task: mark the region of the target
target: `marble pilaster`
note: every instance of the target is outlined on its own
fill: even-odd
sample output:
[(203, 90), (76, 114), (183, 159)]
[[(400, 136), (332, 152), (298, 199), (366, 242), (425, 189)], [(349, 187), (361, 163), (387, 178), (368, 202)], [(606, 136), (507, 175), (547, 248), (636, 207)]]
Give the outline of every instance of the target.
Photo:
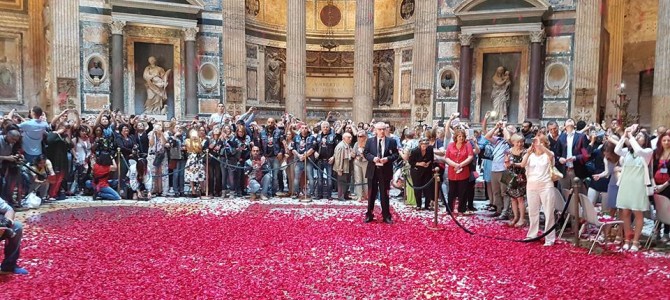
[[(416, 5), (415, 12), (414, 45), (421, 45), (413, 50), (413, 69), (412, 90), (425, 89), (432, 91), (429, 97), (430, 101), (427, 107), (432, 108), (434, 98), (436, 65), (437, 29), (437, 1), (425, 0), (417, 0)], [(428, 109), (429, 113), (424, 120), (426, 123), (431, 124), (432, 117), (432, 109)], [(412, 113), (412, 123), (416, 123), (416, 113)], [(417, 105), (411, 107), (415, 109)]]
[(543, 48), (542, 46), (545, 36), (544, 30), (540, 31), (535, 31), (530, 33), (531, 50), (530, 57), (531, 61), (529, 79), (529, 91), (527, 113), (527, 119), (534, 123), (538, 124), (541, 118), (542, 98), (543, 87), (542, 84), (542, 77), (544, 73), (544, 63), (542, 57)]
[(125, 111), (124, 98), (124, 87), (123, 78), (124, 68), (123, 53), (124, 43), (123, 30), (126, 24), (125, 21), (114, 20), (111, 24), (112, 40), (110, 65), (111, 75), (111, 109), (118, 109), (121, 111)]
[(373, 95), (373, 61), (374, 39), (374, 0), (361, 0), (356, 2), (355, 42), (354, 49), (354, 86), (353, 109), (353, 121), (358, 122), (368, 122), (372, 119)]
[(305, 108), (306, 54), (306, 5), (304, 0), (288, 0), (287, 27), (286, 71), (287, 77), (287, 94), (285, 107), (287, 112), (302, 120), (306, 120)]
[(223, 0), (223, 37), (221, 42), (223, 51), (223, 75), (226, 86), (233, 87), (238, 87), (242, 94), (242, 101), (246, 101), (247, 96), (246, 83), (246, 45), (245, 24), (246, 20), (245, 1)]
[(660, 125), (670, 125), (668, 121), (670, 118), (670, 110), (667, 108), (670, 107), (670, 85), (667, 83), (670, 82), (670, 1), (659, 1), (658, 8), (657, 39), (656, 44), (653, 93), (652, 110), (652, 126), (656, 127)]
[(616, 115), (616, 108), (610, 100), (618, 98), (618, 90), (616, 87), (622, 82), (623, 60), (624, 34), (624, 20), (626, 5), (625, 0), (607, 0), (608, 10), (608, 17), (607, 24), (609, 35), (609, 48), (607, 84), (606, 109), (605, 115)]
[(185, 114), (188, 116), (192, 116), (199, 113), (199, 108), (197, 94), (197, 75), (196, 71), (199, 66), (195, 66), (196, 58), (196, 37), (198, 30), (197, 26), (192, 28), (184, 28), (183, 31), (184, 36), (185, 66), (184, 79), (185, 77)]
[(575, 29), (574, 83), (573, 88), (572, 106), (571, 115), (575, 118), (579, 113), (585, 121), (595, 121), (596, 113), (598, 104), (599, 84), (600, 58), (601, 22), (600, 13), (601, 4), (603, 0), (591, 0), (589, 1), (579, 1), (577, 9), (577, 17)]
[(461, 46), (460, 57), (460, 62), (459, 77), (458, 111), (461, 115), (461, 119), (471, 119), (470, 112), (470, 104), (472, 88), (472, 64), (473, 50), (471, 46), (474, 37), (470, 34), (460, 34), (459, 37)]

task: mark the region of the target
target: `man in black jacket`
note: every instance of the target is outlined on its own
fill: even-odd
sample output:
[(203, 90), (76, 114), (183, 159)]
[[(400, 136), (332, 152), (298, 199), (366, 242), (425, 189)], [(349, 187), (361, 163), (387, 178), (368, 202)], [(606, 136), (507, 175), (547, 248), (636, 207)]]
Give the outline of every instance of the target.
[(395, 140), (386, 136), (386, 123), (378, 122), (375, 126), (375, 131), (376, 137), (368, 139), (364, 150), (364, 154), (368, 162), (366, 173), (366, 177), (368, 181), (369, 200), (365, 220), (366, 224), (374, 219), (373, 211), (378, 191), (379, 191), (383, 220), (386, 224), (392, 224), (393, 222), (391, 218), (389, 200), (389, 192), (390, 184), (393, 174), (393, 162), (399, 158), (398, 147)]

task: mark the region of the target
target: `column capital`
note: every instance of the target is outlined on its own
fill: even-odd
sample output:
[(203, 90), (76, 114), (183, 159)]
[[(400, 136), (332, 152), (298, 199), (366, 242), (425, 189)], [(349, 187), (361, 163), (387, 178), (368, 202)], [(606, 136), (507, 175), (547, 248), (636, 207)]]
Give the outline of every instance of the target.
[(195, 41), (197, 33), (198, 33), (199, 29), (200, 28), (195, 27), (192, 27), (188, 28), (183, 28), (182, 31), (184, 36), (184, 40), (187, 41)]
[(545, 31), (543, 30), (540, 30), (536, 31), (531, 31), (529, 34), (531, 44), (532, 43), (543, 43), (543, 42), (545, 38)]
[(123, 34), (124, 27), (126, 26), (126, 21), (118, 20), (113, 20), (110, 24), (112, 34), (116, 34), (121, 35)]
[(472, 34), (459, 34), (459, 38), (461, 46), (470, 46), (473, 41), (474, 37)]

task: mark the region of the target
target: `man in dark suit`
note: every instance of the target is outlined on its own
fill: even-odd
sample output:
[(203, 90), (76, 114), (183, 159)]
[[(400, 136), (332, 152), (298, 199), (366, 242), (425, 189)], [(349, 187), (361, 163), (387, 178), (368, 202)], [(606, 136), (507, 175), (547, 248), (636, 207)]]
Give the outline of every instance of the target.
[(383, 221), (388, 224), (393, 224), (391, 217), (389, 203), (389, 192), (390, 184), (393, 174), (393, 162), (399, 157), (398, 148), (395, 140), (385, 135), (387, 124), (380, 122), (375, 125), (375, 138), (369, 138), (364, 149), (364, 154), (368, 162), (366, 173), (366, 178), (368, 181), (368, 206), (365, 219), (366, 223), (371, 222), (374, 218), (373, 212), (376, 198), (379, 190)]
[[(556, 166), (562, 173), (565, 176), (559, 181), (562, 188), (570, 189), (572, 186), (572, 182), (575, 177), (582, 179), (589, 177), (584, 163), (589, 159), (589, 154), (587, 150), (588, 142), (585, 135), (575, 130), (575, 123), (573, 119), (566, 119), (564, 127), (565, 131), (559, 137), (555, 149), (555, 155), (558, 159), (558, 163)], [(571, 229), (577, 233), (578, 221), (576, 217), (579, 213), (579, 203), (578, 198), (574, 198), (570, 203), (569, 211), (571, 218)], [(586, 188), (578, 192), (586, 194)]]

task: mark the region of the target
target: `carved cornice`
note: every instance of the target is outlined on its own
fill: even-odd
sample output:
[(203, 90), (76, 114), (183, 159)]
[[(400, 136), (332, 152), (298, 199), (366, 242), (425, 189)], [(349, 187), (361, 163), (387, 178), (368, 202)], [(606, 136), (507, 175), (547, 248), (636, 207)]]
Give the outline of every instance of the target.
[(123, 35), (123, 31), (125, 26), (126, 26), (126, 21), (118, 20), (113, 20), (110, 25), (112, 33), (112, 34), (116, 34)]
[(540, 30), (538, 31), (531, 31), (529, 34), (531, 44), (532, 43), (543, 43), (545, 39), (545, 32), (544, 30)]
[(470, 46), (473, 40), (473, 35), (471, 34), (460, 34), (459, 37), (460, 42), (461, 46)]
[(196, 27), (188, 27), (190, 28), (186, 28), (182, 29), (185, 41), (195, 41), (197, 33), (200, 30)]

